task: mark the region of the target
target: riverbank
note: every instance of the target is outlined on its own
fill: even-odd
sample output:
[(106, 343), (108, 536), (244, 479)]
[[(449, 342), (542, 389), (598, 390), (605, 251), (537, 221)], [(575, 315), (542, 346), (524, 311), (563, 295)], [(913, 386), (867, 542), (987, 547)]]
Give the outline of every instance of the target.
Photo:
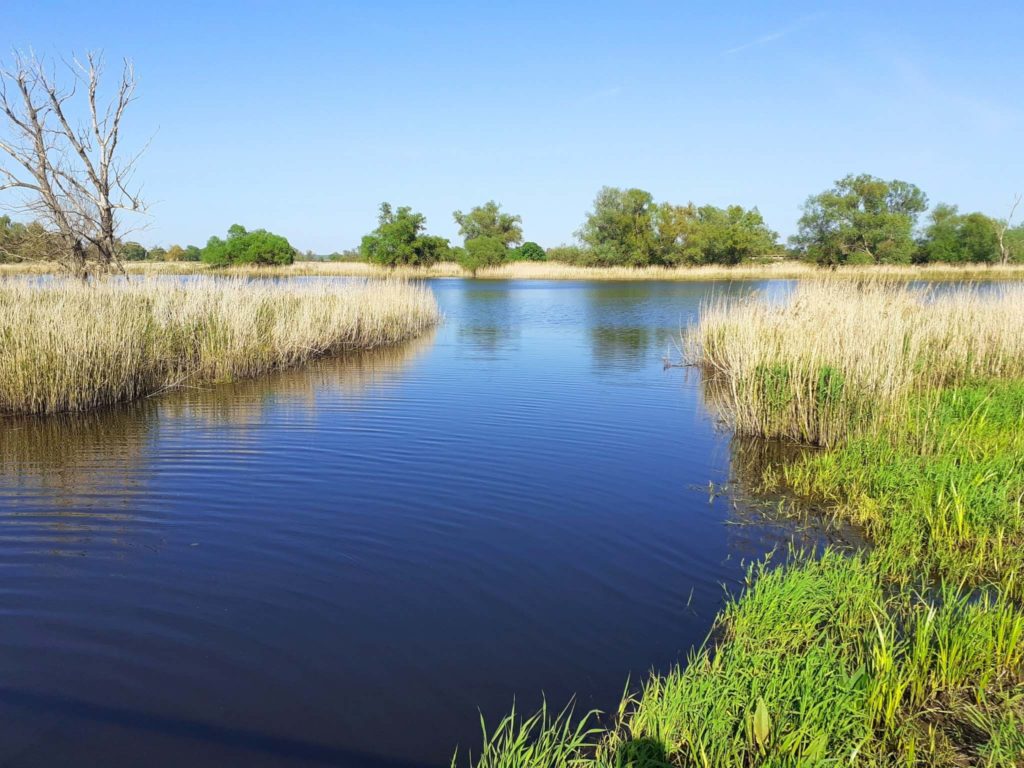
[[(685, 665), (651, 677), (610, 716), (543, 715), (523, 721), (511, 716), (486, 735), (475, 766), (575, 766), (900, 765), (1015, 766), (1024, 758), (1024, 510), (1024, 381), (1017, 344), (1002, 324), (1024, 320), (1020, 297), (963, 293), (937, 298), (892, 285), (846, 283), (806, 286), (782, 306), (721, 305), (705, 315), (690, 339), (691, 360), (719, 379), (709, 391), (727, 418), (746, 413), (751, 434), (785, 434), (777, 426), (799, 424), (799, 434), (817, 435), (831, 447), (769, 470), (761, 482), (791, 492), (863, 527), (874, 546), (860, 553), (793, 554), (783, 567), (753, 566), (743, 595), (727, 603), (712, 632), (715, 642), (693, 652)], [(880, 404), (865, 418), (864, 403), (873, 398)], [(878, 352), (891, 343), (898, 357)], [(873, 323), (879, 301), (886, 311)], [(812, 320), (825, 307), (830, 317)], [(847, 333), (845, 345), (831, 334)]]
[[(798, 279), (827, 276), (861, 279), (879, 277), (898, 280), (961, 281), (1024, 280), (1024, 264), (1002, 265), (955, 265), (951, 264), (851, 266), (829, 269), (802, 262), (781, 260), (762, 264), (744, 264), (733, 266), (639, 267), (584, 267), (555, 262), (515, 262), (479, 269), (475, 276), (479, 280), (656, 281), (683, 281)], [(398, 267), (389, 269), (364, 262), (320, 262), (304, 261), (285, 266), (249, 266), (214, 269), (198, 262), (126, 262), (125, 269), (131, 275), (198, 274), (273, 277), (306, 276), (380, 278), (391, 277), (423, 279), (450, 278), (471, 278), (472, 274), (453, 262), (441, 262), (429, 267)], [(56, 265), (45, 263), (21, 263), (17, 264), (0, 264), (0, 275), (51, 274), (60, 272)]]
[(199, 278), (186, 286), (166, 281), (101, 282), (89, 285), (67, 279), (43, 283), (24, 281), (0, 282), (0, 339), (5, 340), (0, 360), (0, 411), (19, 413), (49, 413), (84, 410), (130, 400), (179, 387), (197, 386), (250, 377), (328, 355), (395, 344), (418, 336), (439, 322), (440, 313), (430, 289), (401, 282), (379, 281), (342, 286), (326, 284), (293, 285), (257, 284), (242, 280)]

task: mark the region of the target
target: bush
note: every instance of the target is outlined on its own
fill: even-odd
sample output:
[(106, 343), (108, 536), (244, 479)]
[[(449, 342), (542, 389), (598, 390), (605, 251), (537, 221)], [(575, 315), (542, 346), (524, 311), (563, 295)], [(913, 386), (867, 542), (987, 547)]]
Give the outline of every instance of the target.
[(563, 244), (546, 250), (546, 260), (573, 265), (585, 266), (594, 264), (592, 251), (577, 245), (569, 245)]
[(145, 247), (136, 242), (126, 242), (121, 245), (119, 257), (124, 261), (141, 261), (146, 260), (149, 254)]
[(546, 255), (544, 249), (535, 242), (529, 241), (521, 246), (511, 251), (508, 256), (509, 260), (524, 261), (542, 261), (546, 259)]
[(236, 224), (229, 228), (227, 239), (223, 240), (215, 236), (211, 237), (201, 254), (202, 260), (212, 267), (247, 264), (264, 265), (284, 265), (293, 263), (295, 251), (286, 238), (261, 229), (250, 232), (240, 225)]

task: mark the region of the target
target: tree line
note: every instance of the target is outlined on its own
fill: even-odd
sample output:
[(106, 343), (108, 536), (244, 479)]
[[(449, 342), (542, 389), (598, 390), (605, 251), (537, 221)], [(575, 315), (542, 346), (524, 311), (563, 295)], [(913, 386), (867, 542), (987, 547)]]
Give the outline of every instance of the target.
[[(521, 216), (505, 212), (495, 200), (452, 214), (463, 242), (459, 246), (426, 231), (426, 217), (408, 207), (381, 203), (376, 229), (363, 237), (357, 253), (337, 254), (338, 259), (358, 258), (386, 266), (427, 266), (441, 260), (455, 260), (470, 271), (515, 260), (553, 260), (586, 266), (719, 265), (788, 257), (822, 264), (993, 263), (1024, 262), (1024, 226), (1012, 224), (1021, 198), (1015, 199), (1002, 219), (940, 203), (929, 211), (927, 195), (914, 184), (862, 174), (847, 176), (805, 202), (795, 235), (784, 245), (756, 208), (657, 202), (651, 193), (638, 188), (602, 187), (576, 234), (576, 243), (543, 250), (536, 242), (524, 241)], [(94, 54), (69, 62), (64, 72), (70, 85), (57, 82), (58, 69), (31, 55), (14, 55), (13, 66), (0, 68), (0, 158), (0, 200), (28, 220), (28, 224), (0, 216), (0, 260), (54, 261), (74, 275), (118, 271), (125, 260), (203, 261), (214, 267), (236, 264), (289, 264), (299, 255), (285, 237), (260, 229), (250, 231), (235, 223), (224, 238), (212, 236), (205, 246), (145, 247), (126, 238), (121, 214), (145, 211), (145, 204), (130, 183), (138, 155), (125, 152), (121, 132), (125, 113), (135, 99), (136, 81), (132, 64), (125, 60), (108, 101), (102, 102), (103, 57)]]
[[(330, 257), (339, 260), (363, 260), (383, 266), (429, 266), (441, 261), (455, 261), (471, 272), (508, 262), (549, 260), (583, 266), (667, 266), (727, 265), (784, 258), (800, 259), (826, 266), (850, 264), (1024, 263), (1024, 224), (1012, 225), (1020, 198), (1009, 205), (1007, 217), (999, 219), (979, 212), (962, 213), (954, 204), (938, 203), (929, 212), (927, 197), (914, 183), (851, 174), (805, 202), (796, 233), (785, 246), (754, 207), (659, 203), (645, 190), (602, 187), (576, 234), (577, 243), (545, 249), (533, 241), (524, 241), (521, 216), (505, 212), (495, 200), (452, 214), (463, 242), (453, 246), (447, 238), (427, 233), (426, 217), (410, 207), (381, 203), (376, 228), (362, 238), (359, 248)], [(116, 240), (115, 253), (119, 261), (201, 261), (215, 268), (234, 264), (285, 265), (299, 258), (316, 258), (312, 253), (300, 254), (285, 237), (260, 229), (249, 231), (237, 223), (229, 228), (226, 238), (211, 237), (203, 249), (193, 245), (146, 248), (137, 242)], [(0, 216), (0, 260), (57, 260), (62, 238), (37, 221), (24, 224)]]
[(464, 243), (453, 247), (447, 239), (426, 233), (426, 217), (410, 208), (381, 204), (377, 228), (363, 238), (358, 254), (368, 261), (387, 266), (428, 266), (438, 261), (456, 261), (474, 273), (479, 268), (516, 260), (549, 260), (584, 266), (662, 266), (733, 265), (746, 262), (787, 258), (804, 260), (827, 266), (847, 264), (994, 263), (1024, 262), (1024, 225), (1011, 226), (1020, 198), (1013, 202), (1002, 220), (979, 212), (961, 213), (956, 206), (939, 202), (921, 222), (928, 209), (927, 195), (913, 183), (864, 175), (849, 175), (804, 203), (796, 234), (783, 245), (777, 233), (769, 228), (757, 208), (656, 202), (652, 194), (642, 189), (601, 188), (576, 235), (577, 243), (545, 249), (532, 242), (523, 242), (522, 217), (503, 212), (495, 201), (452, 214)]
[[(211, 237), (204, 248), (193, 245), (154, 246), (148, 249), (136, 241), (116, 241), (114, 252), (120, 262), (156, 261), (161, 262), (203, 262), (214, 268), (235, 265), (290, 265), (299, 254), (284, 237), (259, 229), (250, 232), (237, 223), (229, 228), (226, 239)], [(36, 221), (26, 224), (14, 221), (8, 216), (0, 216), (0, 261), (59, 261), (59, 240)]]

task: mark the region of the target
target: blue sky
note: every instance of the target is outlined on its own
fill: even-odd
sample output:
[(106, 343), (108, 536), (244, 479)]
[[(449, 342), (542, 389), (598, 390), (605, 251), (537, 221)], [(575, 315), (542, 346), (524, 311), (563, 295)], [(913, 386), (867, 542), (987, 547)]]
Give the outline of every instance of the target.
[(1, 14), (5, 45), (51, 55), (103, 48), (110, 63), (125, 55), (135, 61), (141, 92), (125, 130), (136, 147), (153, 137), (138, 173), (152, 208), (139, 239), (146, 244), (202, 243), (235, 222), (284, 233), (298, 248), (326, 252), (353, 246), (374, 226), (379, 201), (410, 205), (426, 214), (430, 231), (456, 239), (451, 211), (494, 199), (523, 217), (525, 236), (547, 246), (571, 240), (600, 185), (638, 186), (669, 202), (757, 205), (775, 230), (791, 235), (803, 200), (850, 171), (915, 181), (935, 201), (1004, 216), (1015, 192), (1024, 190), (1024, 49), (1020, 45), (1024, 3), (852, 3), (528, 2), (497, 4), (474, 2), (60, 2), (5, 0)]

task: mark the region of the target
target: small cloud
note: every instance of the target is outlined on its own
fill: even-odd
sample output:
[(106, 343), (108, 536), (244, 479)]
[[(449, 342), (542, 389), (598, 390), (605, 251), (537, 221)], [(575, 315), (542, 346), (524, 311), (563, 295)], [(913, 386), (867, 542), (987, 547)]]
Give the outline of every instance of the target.
[(753, 47), (759, 46), (783, 38), (787, 33), (787, 31), (780, 31), (767, 34), (747, 43), (728, 49), (723, 52), (724, 55), (731, 55)]
[(823, 14), (815, 13), (800, 18), (783, 28), (762, 35), (753, 40), (731, 48), (722, 51), (722, 55), (732, 55), (751, 48), (762, 46), (781, 39), (793, 32), (797, 31), (818, 18)]

